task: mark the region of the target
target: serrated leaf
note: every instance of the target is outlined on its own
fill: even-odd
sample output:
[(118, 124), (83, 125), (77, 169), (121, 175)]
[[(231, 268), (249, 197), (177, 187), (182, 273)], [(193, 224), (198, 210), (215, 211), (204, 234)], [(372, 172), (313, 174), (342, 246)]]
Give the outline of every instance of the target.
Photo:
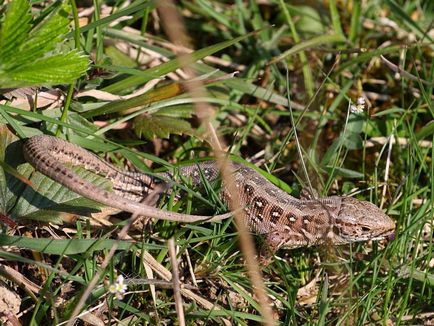
[(65, 35), (69, 30), (69, 23), (68, 14), (70, 10), (69, 6), (63, 4), (63, 6), (54, 11), (33, 29), (24, 43), (19, 49), (20, 55), (15, 57), (8, 69), (13, 69), (13, 67), (18, 67), (24, 64), (29, 63), (34, 59), (41, 58), (47, 53), (53, 50), (57, 44), (63, 40)]
[(0, 88), (10, 88), (37, 85), (72, 83), (88, 69), (89, 60), (75, 50), (66, 53), (54, 50), (64, 38), (69, 29), (69, 22), (68, 14), (70, 10), (69, 5), (62, 5), (30, 31), (30, 8), (27, 0), (13, 0), (8, 9), (0, 33)]
[(137, 117), (134, 121), (133, 127), (138, 137), (144, 137), (151, 140), (156, 137), (161, 138), (169, 138), (170, 134), (179, 134), (196, 135), (195, 130), (193, 129), (188, 121), (168, 116), (164, 116), (143, 114)]
[(29, 1), (25, 0), (14, 0), (9, 5), (6, 11), (3, 23), (0, 30), (0, 65), (2, 66), (17, 56), (17, 50), (27, 37), (31, 27), (30, 22), (32, 18), (30, 11)]
[(31, 63), (29, 63), (18, 68), (3, 74), (0, 71), (0, 88), (5, 87), (21, 87), (33, 85), (48, 84), (57, 84), (72, 83), (87, 70), (89, 61), (86, 57), (80, 54), (76, 49), (66, 54), (59, 54), (44, 58)]

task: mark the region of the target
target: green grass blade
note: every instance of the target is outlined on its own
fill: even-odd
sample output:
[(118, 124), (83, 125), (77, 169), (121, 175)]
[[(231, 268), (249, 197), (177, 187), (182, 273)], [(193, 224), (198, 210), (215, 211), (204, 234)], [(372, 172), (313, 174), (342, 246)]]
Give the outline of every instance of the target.
[[(125, 8), (116, 12), (112, 13), (108, 16), (93, 22), (84, 26), (80, 28), (80, 33), (82, 34), (97, 27), (101, 27), (102, 26), (107, 25), (121, 17), (128, 16), (144, 10), (149, 10), (155, 7), (154, 6), (153, 2), (148, 0), (140, 0), (131, 4)], [(73, 36), (73, 32), (71, 32), (65, 36), (69, 38)]]
[(361, 4), (362, 6), (361, 0), (354, 0), (353, 3), (353, 9), (351, 17), (351, 24), (349, 36), (349, 41), (353, 44), (354, 44), (358, 36), (361, 23)]
[(46, 254), (61, 255), (90, 254), (95, 251), (102, 250), (108, 250), (116, 244), (118, 246), (118, 250), (129, 250), (135, 243), (135, 241), (127, 241), (104, 239), (51, 239), (47, 238), (43, 239), (39, 239), (16, 236), (11, 236), (0, 234), (0, 246), (13, 246), (18, 248), (32, 250)]
[(218, 43), (193, 52), (185, 57), (181, 60), (178, 58), (173, 59), (168, 62), (146, 70), (147, 76), (132, 76), (104, 88), (103, 90), (112, 93), (118, 93), (130, 88), (143, 84), (152, 79), (161, 77), (175, 70), (186, 66), (215, 53), (222, 50), (247, 38), (257, 34), (261, 31), (255, 31), (231, 40)]
[(345, 38), (338, 34), (330, 34), (326, 35), (321, 35), (305, 41), (298, 44), (294, 46), (280, 55), (272, 59), (269, 64), (272, 64), (280, 61), (286, 58), (291, 55), (298, 53), (306, 49), (317, 46), (324, 43), (333, 43), (345, 41)]
[(345, 34), (344, 36), (343, 30), (341, 25), (341, 21), (338, 10), (336, 4), (336, 0), (330, 0), (329, 2), (330, 16), (331, 14), (332, 23), (335, 33), (341, 37), (343, 39), (345, 39)]

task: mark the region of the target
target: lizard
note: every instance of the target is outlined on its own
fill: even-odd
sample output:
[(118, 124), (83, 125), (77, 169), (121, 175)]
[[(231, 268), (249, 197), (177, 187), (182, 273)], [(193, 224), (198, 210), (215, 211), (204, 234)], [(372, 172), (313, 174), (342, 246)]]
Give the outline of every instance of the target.
[[(314, 199), (298, 199), (281, 190), (252, 168), (239, 163), (231, 162), (234, 169), (233, 177), (240, 201), (240, 207), (244, 210), (245, 224), (251, 232), (261, 234), (273, 252), (281, 248), (290, 248), (305, 247), (327, 243), (335, 245), (354, 243), (360, 241), (389, 239), (394, 236), (395, 222), (379, 208), (372, 203), (345, 196), (336, 196)], [(169, 180), (174, 176), (168, 172), (163, 172), (153, 176), (143, 173), (120, 170), (87, 150), (61, 139), (47, 135), (37, 135), (26, 140), (23, 149), (25, 159), (38, 171), (80, 195), (108, 206), (142, 216), (186, 223), (219, 221), (231, 217), (233, 212), (213, 216), (191, 215), (167, 211), (154, 207), (159, 196), (171, 188)], [(211, 183), (219, 178), (219, 169), (213, 160), (179, 167), (179, 175), (190, 178), (193, 186), (201, 186), (204, 178)], [(112, 192), (102, 189), (85, 180), (69, 168), (65, 163), (82, 166), (109, 179), (112, 184)], [(220, 190), (222, 201), (228, 203), (231, 196), (223, 183)]]

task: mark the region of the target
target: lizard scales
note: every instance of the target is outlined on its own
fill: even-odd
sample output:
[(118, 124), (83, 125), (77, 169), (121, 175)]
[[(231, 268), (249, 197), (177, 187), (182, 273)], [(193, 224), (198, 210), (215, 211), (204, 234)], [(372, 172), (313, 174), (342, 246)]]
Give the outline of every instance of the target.
[[(264, 235), (269, 246), (275, 250), (281, 247), (292, 248), (322, 244), (326, 242), (333, 244), (345, 244), (359, 241), (384, 239), (394, 235), (395, 222), (374, 204), (349, 197), (335, 196), (317, 199), (301, 200), (289, 195), (271, 183), (254, 170), (239, 163), (232, 163), (234, 170), (234, 182), (239, 192), (240, 206), (245, 210), (246, 224), (251, 231)], [(33, 136), (24, 143), (24, 157), (35, 169), (78, 194), (109, 206), (140, 215), (181, 222), (216, 221), (231, 217), (231, 213), (214, 216), (189, 215), (160, 210), (154, 206), (160, 194), (170, 188), (170, 184), (145, 174), (120, 170), (86, 150), (63, 140), (47, 135)], [(193, 185), (200, 186), (204, 177), (211, 183), (219, 178), (219, 172), (215, 162), (208, 161), (179, 168), (179, 175), (191, 178)], [(113, 192), (108, 192), (84, 180), (66, 166), (65, 163), (82, 166), (106, 177), (112, 182)], [(230, 196), (223, 183), (220, 195), (225, 203), (229, 200)], [(158, 175), (164, 180), (172, 177), (168, 172)]]

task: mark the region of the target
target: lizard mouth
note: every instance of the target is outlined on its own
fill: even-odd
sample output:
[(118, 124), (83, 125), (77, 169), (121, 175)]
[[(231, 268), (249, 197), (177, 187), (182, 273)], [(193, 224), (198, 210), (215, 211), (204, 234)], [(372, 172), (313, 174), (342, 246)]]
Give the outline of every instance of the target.
[(393, 241), (395, 238), (396, 234), (394, 229), (390, 230), (388, 230), (381, 233), (375, 236), (369, 237), (365, 240), (371, 240), (375, 241), (382, 240)]
[(354, 237), (354, 235), (340, 235), (341, 239), (343, 239), (345, 243), (346, 242), (350, 242), (371, 241), (375, 241), (384, 240), (391, 241), (395, 239), (395, 229), (390, 229), (385, 231), (376, 233), (366, 234), (363, 236)]

